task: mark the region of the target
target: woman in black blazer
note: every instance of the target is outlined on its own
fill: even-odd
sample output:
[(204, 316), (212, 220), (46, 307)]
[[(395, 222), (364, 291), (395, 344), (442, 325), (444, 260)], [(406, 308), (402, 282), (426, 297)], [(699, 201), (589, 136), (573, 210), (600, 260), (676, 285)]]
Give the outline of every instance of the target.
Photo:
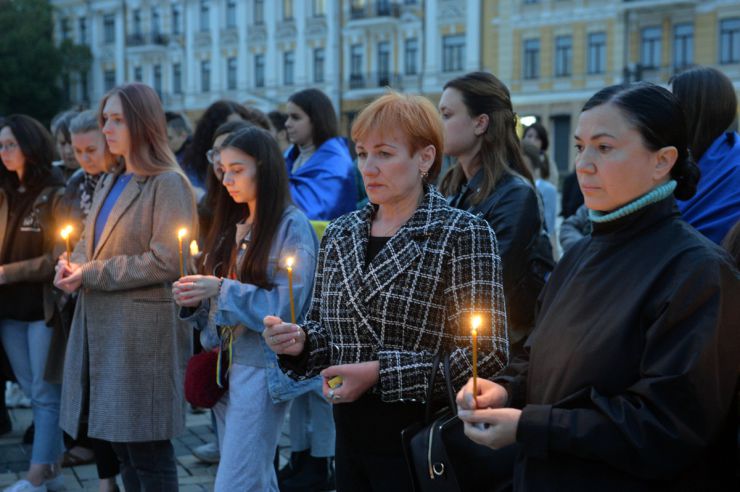
[[(482, 315), (484, 322), (479, 341), (479, 372), (494, 375), (507, 364), (508, 354), (500, 263), (494, 233), (484, 220), (448, 206), (444, 198), (425, 181), (435, 179), (441, 164), (442, 126), (434, 106), (422, 97), (390, 93), (371, 103), (358, 117), (351, 129), (365, 186), (371, 203), (330, 223), (321, 244), (313, 301), (306, 322), (300, 327), (270, 316), (265, 319), (264, 339), (280, 355), (280, 363), (291, 376), (304, 379), (320, 373), (324, 378), (324, 393), (335, 405), (337, 490), (342, 491), (383, 490), (410, 490), (411, 484), (403, 458), (399, 431), (423, 417), (425, 394), (435, 352), (450, 353), (453, 383), (460, 387), (471, 374), (470, 331), (472, 314)], [(326, 381), (339, 375), (344, 379), (341, 387), (330, 390)], [(443, 397), (441, 386), (434, 397)]]

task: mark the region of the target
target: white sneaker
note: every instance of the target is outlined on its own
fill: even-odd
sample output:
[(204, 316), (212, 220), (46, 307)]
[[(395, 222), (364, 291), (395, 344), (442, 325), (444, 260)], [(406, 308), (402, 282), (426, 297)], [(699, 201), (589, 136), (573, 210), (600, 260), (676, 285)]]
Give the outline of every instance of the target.
[(192, 454), (199, 460), (205, 463), (212, 464), (218, 464), (220, 460), (220, 452), (218, 446), (218, 444), (214, 442), (215, 443), (208, 443), (197, 447), (193, 450)]
[(19, 407), (26, 408), (30, 408), (31, 404), (30, 400), (23, 392), (18, 384), (13, 382), (8, 381), (6, 384), (5, 395), (6, 407), (11, 408), (15, 408)]
[(44, 482), (39, 486), (35, 486), (29, 481), (24, 479), (16, 482), (9, 487), (5, 488), (3, 492), (47, 492), (48, 490)]

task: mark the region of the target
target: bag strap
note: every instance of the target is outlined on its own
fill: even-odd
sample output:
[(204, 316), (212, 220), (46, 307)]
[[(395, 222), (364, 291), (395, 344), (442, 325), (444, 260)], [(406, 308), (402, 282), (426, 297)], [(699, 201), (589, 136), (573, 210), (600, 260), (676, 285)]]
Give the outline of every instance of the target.
[(425, 424), (430, 424), (433, 420), (433, 393), (440, 362), (442, 363), (442, 373), (445, 383), (447, 393), (449, 409), (454, 413), (457, 414), (456, 395), (451, 381), (450, 356), (448, 353), (436, 353), (433, 358), (432, 363), (431, 373), (429, 378), (429, 382), (426, 394), (425, 413)]

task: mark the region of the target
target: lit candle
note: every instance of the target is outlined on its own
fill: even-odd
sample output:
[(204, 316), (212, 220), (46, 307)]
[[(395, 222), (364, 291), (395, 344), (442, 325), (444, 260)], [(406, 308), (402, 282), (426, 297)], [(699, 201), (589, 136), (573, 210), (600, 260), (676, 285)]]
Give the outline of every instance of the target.
[(291, 319), (291, 323), (296, 324), (295, 311), (293, 290), (293, 271), (294, 257), (286, 257), (286, 265), (288, 274), (289, 292), (290, 307)]
[(73, 229), (71, 225), (66, 225), (61, 231), (61, 237), (65, 240), (66, 246), (67, 260), (68, 264), (71, 263), (71, 257), (70, 236), (71, 232), (72, 234)]
[(179, 229), (177, 234), (178, 240), (178, 247), (180, 270), (180, 277), (185, 277), (185, 269), (183, 249), (183, 239), (187, 234), (187, 229), (182, 228)]
[(472, 328), (471, 332), (472, 336), (472, 362), (473, 384), (473, 394), (477, 406), (477, 343), (478, 329), (481, 323), (481, 316), (473, 316), (472, 321)]

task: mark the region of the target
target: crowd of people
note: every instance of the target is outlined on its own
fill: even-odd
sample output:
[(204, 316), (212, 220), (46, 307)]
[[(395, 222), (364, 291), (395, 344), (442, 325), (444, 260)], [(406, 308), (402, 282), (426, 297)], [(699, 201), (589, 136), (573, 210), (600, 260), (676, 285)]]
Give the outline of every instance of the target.
[[(184, 430), (186, 412), (210, 411), (217, 440), (193, 451), (199, 459), (218, 464), (215, 491), (395, 491), (420, 490), (401, 434), (448, 405), (448, 390), (436, 374), (442, 365), (454, 390), (465, 441), (488, 449), (472, 463), (487, 476), (474, 490), (736, 490), (740, 476), (738, 393), (740, 366), (740, 138), (737, 132), (737, 100), (732, 82), (717, 69), (698, 67), (674, 76), (668, 89), (645, 82), (602, 88), (585, 103), (574, 131), (575, 167), (562, 181), (562, 202), (558, 208), (559, 167), (548, 156), (548, 132), (540, 122), (521, 129), (506, 85), (491, 73), (472, 72), (445, 83), (437, 107), (425, 97), (388, 92), (365, 107), (353, 121), (349, 138), (341, 137), (332, 101), (318, 89), (301, 90), (270, 114), (224, 99), (205, 109), (193, 131), (186, 115), (165, 111), (153, 89), (137, 82), (110, 90), (93, 110), (59, 114), (50, 131), (28, 114), (0, 117), (0, 363), (3, 379), (16, 380), (32, 404), (31, 462), (26, 476), (5, 491), (38, 492), (64, 489), (62, 467), (95, 461), (101, 492), (118, 491), (118, 475), (127, 491), (176, 491), (179, 483), (172, 439)], [(277, 443), (288, 415), (291, 459), (280, 470)], [(212, 399), (185, 402), (194, 383)], [(193, 382), (195, 358), (211, 371)], [(471, 337), (472, 319), (481, 322)]]

